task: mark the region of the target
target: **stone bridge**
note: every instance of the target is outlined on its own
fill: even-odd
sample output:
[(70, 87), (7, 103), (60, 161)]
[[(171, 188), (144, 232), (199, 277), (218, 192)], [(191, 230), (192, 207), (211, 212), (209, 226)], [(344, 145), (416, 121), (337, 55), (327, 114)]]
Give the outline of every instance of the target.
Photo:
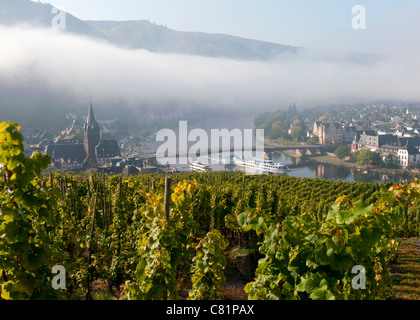
[(325, 150), (323, 145), (296, 145), (284, 146), (278, 145), (280, 146), (269, 147), (265, 147), (265, 152), (268, 154), (275, 152), (284, 151), (295, 150), (296, 156), (300, 158), (306, 156), (304, 155), (309, 155), (324, 154)]
[[(305, 155), (309, 155), (324, 154), (325, 150), (323, 145), (292, 145), (288, 146), (281, 145), (277, 146), (269, 147), (265, 146), (264, 149), (265, 154), (269, 155), (274, 152), (286, 151), (291, 150), (295, 150), (296, 157), (301, 158), (305, 156)], [(210, 149), (200, 153), (199, 150), (196, 155), (197, 157), (201, 155), (209, 155), (213, 153), (219, 153), (228, 151), (233, 152), (234, 148), (227, 150), (221, 149), (212, 150)], [(152, 160), (156, 159), (156, 155), (145, 155), (140, 157), (140, 159), (145, 160)], [(187, 152), (179, 153), (178, 152), (174, 155), (170, 155), (173, 157), (186, 156), (189, 154)], [(168, 156), (167, 154), (164, 156)]]

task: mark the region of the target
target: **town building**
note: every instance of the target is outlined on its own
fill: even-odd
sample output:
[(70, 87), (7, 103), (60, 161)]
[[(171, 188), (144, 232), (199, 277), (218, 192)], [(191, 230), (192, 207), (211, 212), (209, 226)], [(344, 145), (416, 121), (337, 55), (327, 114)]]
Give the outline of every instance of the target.
[(96, 147), (95, 151), (96, 153), (97, 163), (99, 167), (102, 167), (110, 163), (111, 159), (121, 156), (120, 148), (117, 141), (115, 140), (101, 140), (97, 146)]
[(354, 126), (345, 126), (344, 129), (344, 135), (345, 133), (344, 142), (346, 144), (351, 144), (356, 137), (358, 132), (357, 128)]
[(336, 122), (327, 122), (317, 121), (314, 123), (313, 134), (318, 136), (320, 144), (339, 144), (341, 145), (345, 143), (345, 131), (341, 124)]
[(64, 131), (61, 137), (50, 142), (46, 148), (46, 152), (51, 158), (57, 169), (66, 170), (83, 170), (85, 171), (97, 169), (106, 165), (112, 158), (121, 156), (121, 152), (118, 144), (116, 140), (101, 140), (100, 129), (99, 125), (95, 118), (92, 105), (90, 105), (86, 122), (83, 127), (83, 132), (84, 138), (82, 143), (73, 136), (67, 134), (70, 132)]
[(384, 160), (388, 155), (393, 155), (398, 160), (398, 164), (402, 167), (405, 168), (411, 165), (416, 166), (420, 164), (420, 137), (418, 136), (413, 137), (388, 134), (380, 135), (375, 132), (366, 130), (361, 135), (357, 136), (353, 142), (350, 152), (355, 153), (364, 149), (368, 149), (373, 152), (379, 152), (381, 155)]
[(420, 164), (420, 153), (419, 149), (411, 145), (406, 145), (398, 150), (398, 155), (397, 155), (399, 163), (400, 166), (405, 168), (409, 166), (410, 165), (416, 166)]
[(86, 170), (99, 168), (98, 167), (96, 151), (96, 148), (99, 144), (101, 140), (100, 137), (100, 130), (99, 125), (96, 120), (93, 111), (92, 103), (89, 109), (87, 121), (85, 124), (83, 129), (84, 133), (84, 148), (86, 153), (86, 157), (83, 162), (83, 169)]

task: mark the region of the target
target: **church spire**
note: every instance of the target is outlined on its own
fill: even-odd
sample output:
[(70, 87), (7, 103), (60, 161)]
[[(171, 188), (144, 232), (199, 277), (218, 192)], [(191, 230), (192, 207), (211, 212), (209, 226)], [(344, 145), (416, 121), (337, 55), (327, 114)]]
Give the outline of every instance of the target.
[(97, 124), (93, 110), (92, 103), (91, 103), (89, 108), (87, 120), (87, 126), (92, 128), (94, 126)]
[(83, 166), (85, 170), (88, 169), (97, 168), (96, 146), (100, 143), (100, 130), (99, 125), (96, 120), (94, 114), (92, 104), (90, 105), (88, 113), (87, 120), (84, 126), (84, 145), (87, 156), (84, 161)]

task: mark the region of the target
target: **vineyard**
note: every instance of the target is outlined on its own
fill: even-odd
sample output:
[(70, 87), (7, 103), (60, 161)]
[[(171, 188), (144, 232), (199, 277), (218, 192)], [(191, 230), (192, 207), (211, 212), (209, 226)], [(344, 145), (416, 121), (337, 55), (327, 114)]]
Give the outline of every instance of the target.
[[(395, 260), (400, 237), (420, 235), (419, 197), (420, 185), (418, 181), (404, 185), (358, 183), (299, 178), (287, 176), (249, 176), (232, 172), (175, 174), (171, 177), (155, 174), (132, 176), (111, 176), (94, 173), (82, 174), (44, 173), (50, 159), (36, 152), (30, 159), (25, 157), (18, 125), (3, 122), (0, 126), (0, 163), (2, 174), (0, 181), (0, 271), (1, 299), (93, 299), (93, 283), (100, 281), (127, 299), (162, 300), (171, 299), (212, 300), (221, 299), (231, 255), (235, 250), (254, 251), (259, 259), (252, 280), (243, 288), (249, 299), (392, 299), (390, 269)], [(54, 265), (65, 267), (66, 288), (56, 290), (51, 286)], [(364, 282), (354, 287), (356, 266), (363, 267)], [(185, 289), (184, 283), (189, 283), (185, 296), (180, 295)]]

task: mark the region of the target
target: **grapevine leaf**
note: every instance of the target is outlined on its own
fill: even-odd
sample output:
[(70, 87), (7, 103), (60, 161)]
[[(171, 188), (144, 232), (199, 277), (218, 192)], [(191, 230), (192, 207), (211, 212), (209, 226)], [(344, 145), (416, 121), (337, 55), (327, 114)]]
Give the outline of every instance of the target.
[(321, 288), (317, 289), (311, 293), (310, 298), (314, 300), (335, 300), (335, 297), (333, 293), (329, 290), (325, 288)]

